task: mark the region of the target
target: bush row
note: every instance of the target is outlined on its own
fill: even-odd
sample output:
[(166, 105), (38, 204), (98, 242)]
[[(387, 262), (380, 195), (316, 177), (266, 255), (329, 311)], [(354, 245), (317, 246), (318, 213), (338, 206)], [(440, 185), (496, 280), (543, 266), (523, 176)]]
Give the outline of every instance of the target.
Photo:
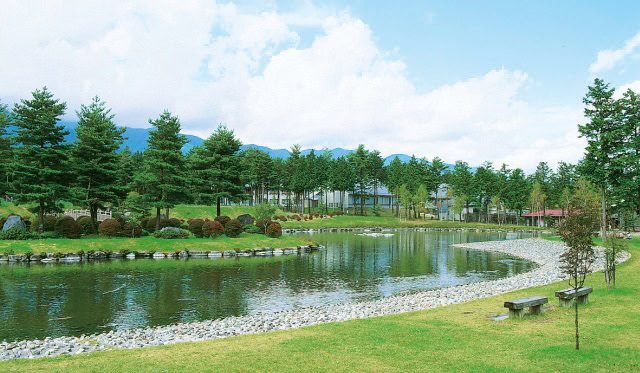
[[(118, 219), (107, 219), (98, 223), (97, 231), (100, 235), (108, 237), (139, 237), (153, 232), (154, 237), (167, 239), (188, 238), (189, 232), (199, 238), (214, 238), (223, 234), (234, 238), (239, 236), (243, 232), (255, 234), (265, 234), (270, 237), (280, 237), (282, 233), (282, 228), (280, 224), (268, 218), (252, 224), (243, 225), (238, 219), (233, 219), (227, 216), (218, 216), (214, 220), (206, 219), (190, 219), (186, 222), (174, 218), (168, 219), (159, 219), (160, 230), (156, 230), (159, 221), (154, 218), (142, 218), (140, 225), (135, 226), (122, 217)], [(69, 216), (57, 218), (53, 216), (45, 216), (43, 224), (45, 233), (39, 234), (37, 224), (31, 224), (30, 230), (18, 230), (0, 231), (0, 239), (9, 240), (22, 240), (44, 238), (58, 238), (62, 237), (76, 239), (82, 236), (94, 233), (94, 229), (91, 218), (87, 216), (81, 216), (76, 220)], [(274, 220), (288, 221), (286, 217), (274, 217)], [(0, 227), (8, 219), (3, 217), (0, 221)], [(177, 230), (163, 230), (170, 227)], [(26, 223), (29, 219), (23, 219)]]

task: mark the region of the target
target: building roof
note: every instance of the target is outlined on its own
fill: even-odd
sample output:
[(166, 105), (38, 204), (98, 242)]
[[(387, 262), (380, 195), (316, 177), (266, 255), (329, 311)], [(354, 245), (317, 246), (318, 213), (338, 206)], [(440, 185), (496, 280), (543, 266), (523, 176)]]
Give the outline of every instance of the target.
[(546, 216), (557, 217), (561, 217), (565, 216), (565, 215), (561, 209), (547, 209), (545, 210), (538, 210), (540, 211), (524, 214), (521, 216), (526, 217), (541, 217)]

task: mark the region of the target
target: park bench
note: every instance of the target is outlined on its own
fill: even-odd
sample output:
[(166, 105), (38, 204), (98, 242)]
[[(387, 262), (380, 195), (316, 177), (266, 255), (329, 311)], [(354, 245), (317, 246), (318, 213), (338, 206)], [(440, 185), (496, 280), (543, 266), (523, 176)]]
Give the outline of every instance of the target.
[(542, 305), (548, 303), (548, 298), (540, 296), (533, 296), (525, 298), (507, 301), (504, 303), (504, 307), (508, 308), (510, 317), (517, 317), (522, 318), (524, 315), (525, 308), (529, 308), (529, 314), (542, 314)]
[(555, 292), (555, 296), (559, 298), (559, 302), (561, 306), (569, 306), (572, 299), (576, 298), (578, 304), (588, 304), (588, 295), (593, 291), (592, 287), (580, 287), (577, 291), (573, 288), (569, 288)]

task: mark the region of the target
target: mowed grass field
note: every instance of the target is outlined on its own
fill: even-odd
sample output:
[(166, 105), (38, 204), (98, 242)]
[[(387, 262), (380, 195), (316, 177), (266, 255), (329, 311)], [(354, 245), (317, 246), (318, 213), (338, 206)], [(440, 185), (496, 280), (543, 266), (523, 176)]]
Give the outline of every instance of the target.
[[(0, 371), (36, 372), (40, 371), (53, 372), (62, 371), (85, 372), (121, 371), (126, 372), (198, 372), (202, 371), (239, 372), (280, 372), (284, 371), (317, 372), (333, 371), (348, 372), (406, 372), (413, 371), (454, 372), (546, 372), (550, 371), (593, 372), (640, 372), (640, 239), (635, 238), (631, 249), (632, 257), (619, 267), (617, 289), (606, 289), (602, 273), (591, 274), (586, 283), (594, 288), (589, 305), (580, 306), (581, 350), (574, 350), (574, 308), (559, 308), (553, 291), (567, 287), (565, 282), (518, 291), (471, 302), (412, 313), (320, 325), (291, 330), (241, 336), (218, 340), (133, 350), (122, 350), (48, 359), (10, 361), (0, 363)], [(503, 301), (533, 295), (549, 296), (551, 308), (542, 315), (491, 322), (488, 316), (505, 313)]]

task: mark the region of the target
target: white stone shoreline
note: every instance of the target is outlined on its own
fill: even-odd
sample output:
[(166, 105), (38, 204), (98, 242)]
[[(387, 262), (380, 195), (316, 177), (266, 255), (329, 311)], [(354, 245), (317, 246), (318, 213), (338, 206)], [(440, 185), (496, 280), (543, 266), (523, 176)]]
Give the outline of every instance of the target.
[[(539, 239), (522, 239), (518, 240), (481, 242), (455, 245), (463, 248), (501, 252), (535, 262), (539, 266), (529, 272), (506, 278), (389, 297), (371, 301), (300, 308), (274, 313), (261, 313), (230, 318), (108, 332), (89, 336), (50, 338), (42, 340), (7, 342), (0, 343), (0, 361), (23, 358), (35, 358), (65, 354), (73, 355), (81, 353), (123, 348), (136, 348), (215, 339), (238, 335), (294, 328), (330, 322), (335, 322), (429, 309), (450, 304), (460, 303), (526, 288), (548, 284), (563, 279), (558, 258), (564, 250), (563, 243)], [(596, 262), (594, 271), (601, 270), (604, 266), (601, 259)], [(630, 257), (629, 253), (620, 258), (622, 262)], [(602, 257), (602, 249), (598, 249), (599, 256)]]

